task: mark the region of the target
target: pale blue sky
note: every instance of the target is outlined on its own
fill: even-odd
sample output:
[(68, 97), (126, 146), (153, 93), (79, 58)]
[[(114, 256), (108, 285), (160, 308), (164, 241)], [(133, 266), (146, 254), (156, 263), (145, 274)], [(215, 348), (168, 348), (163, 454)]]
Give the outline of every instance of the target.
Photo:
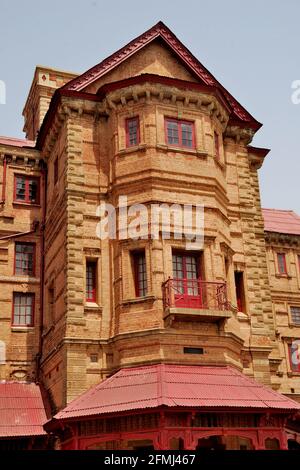
[(260, 173), (261, 190), (263, 207), (293, 209), (300, 214), (299, 180), (300, 131), (300, 105), (291, 104), (291, 83), (300, 78), (300, 0), (250, 0), (216, 0), (212, 2), (200, 0), (179, 1), (95, 0), (0, 0), (0, 80), (5, 81), (7, 88), (7, 105), (0, 105), (0, 135), (17, 136), (22, 137), (23, 118), (22, 111), (31, 82), (35, 66), (39, 64), (76, 72), (82, 72), (94, 65), (160, 20), (164, 21), (167, 25), (191, 51), (242, 104), (264, 125), (253, 141), (253, 145), (272, 148)]

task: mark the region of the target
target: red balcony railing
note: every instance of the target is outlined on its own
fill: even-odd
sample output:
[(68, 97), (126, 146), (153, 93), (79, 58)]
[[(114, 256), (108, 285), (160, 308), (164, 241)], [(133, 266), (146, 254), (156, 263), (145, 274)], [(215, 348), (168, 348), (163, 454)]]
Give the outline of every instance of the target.
[(218, 282), (210, 282), (194, 279), (170, 279), (163, 283), (163, 296), (164, 308), (172, 307), (197, 309), (218, 310), (231, 310), (230, 305), (227, 298), (226, 283)]

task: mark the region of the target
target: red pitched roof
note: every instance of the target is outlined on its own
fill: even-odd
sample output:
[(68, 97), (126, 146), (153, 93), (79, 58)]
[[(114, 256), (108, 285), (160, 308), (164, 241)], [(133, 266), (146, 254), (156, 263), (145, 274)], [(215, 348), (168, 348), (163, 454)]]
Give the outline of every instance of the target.
[(271, 232), (275, 232), (285, 234), (289, 234), (300, 235), (300, 217), (294, 212), (290, 210), (264, 209), (262, 209), (264, 220), (265, 230)]
[(0, 136), (0, 144), (15, 146), (20, 147), (35, 147), (35, 142), (33, 141), (28, 140), (24, 139), (9, 137), (4, 136)]
[(58, 419), (74, 418), (109, 413), (159, 407), (163, 405), (169, 407), (225, 408), (244, 408), (294, 410), (300, 410), (300, 404), (247, 377), (240, 372), (228, 366), (220, 367), (171, 365), (160, 364), (122, 369), (112, 376), (74, 400), (53, 418)]
[(15, 382), (0, 382), (0, 438), (6, 437), (43, 435), (46, 434), (42, 426), (47, 420), (44, 404), (39, 386), (33, 383)]
[(62, 89), (77, 91), (81, 91), (86, 87), (110, 71), (151, 42), (159, 38), (173, 51), (181, 62), (203, 83), (218, 88), (225, 96), (233, 111), (233, 115), (236, 119), (244, 121), (252, 125), (257, 131), (262, 125), (257, 121), (251, 115), (216, 79), (184, 45), (166, 25), (161, 21), (104, 60), (79, 76), (68, 82)]

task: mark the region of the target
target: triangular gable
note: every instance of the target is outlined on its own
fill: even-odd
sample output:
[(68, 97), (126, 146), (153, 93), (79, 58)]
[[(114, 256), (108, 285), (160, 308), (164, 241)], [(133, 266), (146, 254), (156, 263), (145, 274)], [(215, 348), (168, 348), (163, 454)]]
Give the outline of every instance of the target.
[(150, 43), (158, 38), (164, 41), (165, 43), (194, 76), (203, 83), (207, 85), (214, 86), (220, 90), (226, 98), (233, 111), (234, 117), (241, 121), (252, 122), (252, 126), (257, 129), (261, 126), (237, 101), (192, 54), (167, 27), (164, 23), (160, 22), (107, 58), (81, 75), (68, 82), (62, 89), (73, 91), (83, 91), (89, 85), (115, 68), (130, 57)]

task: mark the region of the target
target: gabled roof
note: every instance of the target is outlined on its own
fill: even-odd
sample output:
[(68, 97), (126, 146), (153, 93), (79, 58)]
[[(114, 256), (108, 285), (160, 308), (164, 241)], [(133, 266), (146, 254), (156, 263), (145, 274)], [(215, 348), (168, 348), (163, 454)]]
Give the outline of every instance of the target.
[(20, 147), (31, 147), (31, 148), (35, 147), (35, 142), (30, 140), (17, 138), (2, 136), (0, 136), (0, 144), (13, 146)]
[(264, 223), (265, 231), (286, 234), (296, 235), (300, 235), (300, 217), (296, 213), (291, 210), (265, 209), (262, 209), (264, 219)]
[(68, 82), (62, 89), (77, 91), (81, 91), (89, 85), (104, 75), (112, 70), (138, 51), (153, 41), (159, 38), (170, 48), (177, 57), (192, 73), (198, 80), (207, 85), (214, 86), (221, 90), (229, 103), (236, 119), (251, 123), (254, 128), (259, 129), (262, 125), (252, 117), (241, 105), (215, 78), (181, 42), (174, 34), (164, 23), (161, 21), (110, 56), (81, 75)]
[(33, 383), (17, 382), (0, 382), (0, 438), (23, 436), (37, 436), (46, 434), (42, 426), (47, 420), (44, 403), (42, 397), (41, 391), (39, 386)]
[(154, 365), (126, 368), (119, 371), (111, 377), (105, 380), (76, 399), (54, 417), (56, 419), (65, 419), (151, 408), (163, 406), (170, 407), (194, 407), (208, 409), (228, 408), (233, 409), (239, 408), (289, 410), (300, 410), (300, 404), (247, 377), (240, 372), (228, 366), (219, 367), (199, 366), (169, 365), (160, 364)]

